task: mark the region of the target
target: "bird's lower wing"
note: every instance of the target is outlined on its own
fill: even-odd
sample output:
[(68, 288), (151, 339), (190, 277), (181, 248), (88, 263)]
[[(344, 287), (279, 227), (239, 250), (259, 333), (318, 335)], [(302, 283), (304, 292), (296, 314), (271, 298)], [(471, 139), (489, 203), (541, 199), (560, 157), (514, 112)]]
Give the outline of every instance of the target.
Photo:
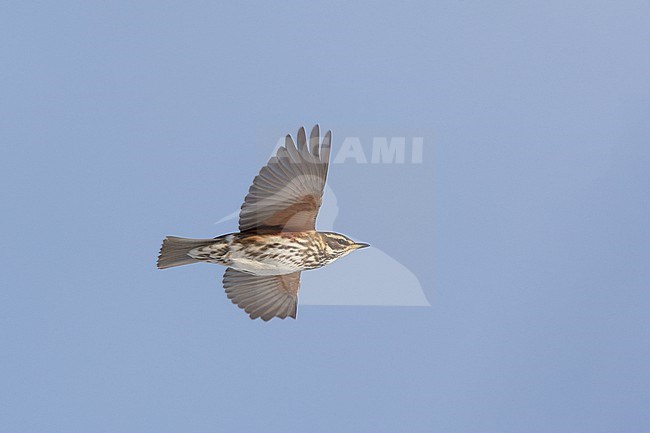
[(300, 282), (300, 271), (290, 274), (274, 276), (259, 276), (238, 271), (229, 267), (225, 272), (223, 279), (223, 283), (227, 296), (235, 304), (246, 311), (252, 319), (261, 318), (266, 322), (276, 316), (282, 319), (288, 317), (296, 318), (298, 293)]

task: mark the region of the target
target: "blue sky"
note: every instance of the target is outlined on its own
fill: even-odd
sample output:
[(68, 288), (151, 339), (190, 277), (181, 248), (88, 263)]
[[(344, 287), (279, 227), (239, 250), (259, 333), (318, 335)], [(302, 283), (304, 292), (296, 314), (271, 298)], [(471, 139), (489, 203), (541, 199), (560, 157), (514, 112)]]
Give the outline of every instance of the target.
[[(642, 432), (650, 423), (646, 402), (650, 401), (650, 200), (650, 115), (649, 5), (645, 2), (539, 2), (285, 3), (143, 2), (6, 2), (1, 6), (0, 163), (3, 237), (0, 302), (0, 427), (11, 432), (332, 432)], [(252, 179), (282, 135), (316, 123), (334, 132), (334, 149), (347, 137), (357, 137), (369, 156), (373, 137), (424, 137), (422, 164), (361, 164), (351, 159), (332, 165), (328, 181), (339, 207), (334, 229), (372, 245), (415, 275), (431, 307), (300, 306), (297, 321), (253, 322), (227, 300), (220, 283), (223, 268), (203, 264), (159, 272), (154, 263), (163, 236), (209, 237), (237, 229), (235, 221), (215, 222), (239, 207)], [(361, 257), (362, 252), (306, 276), (302, 291), (368, 286), (380, 276), (400, 290), (400, 275)]]

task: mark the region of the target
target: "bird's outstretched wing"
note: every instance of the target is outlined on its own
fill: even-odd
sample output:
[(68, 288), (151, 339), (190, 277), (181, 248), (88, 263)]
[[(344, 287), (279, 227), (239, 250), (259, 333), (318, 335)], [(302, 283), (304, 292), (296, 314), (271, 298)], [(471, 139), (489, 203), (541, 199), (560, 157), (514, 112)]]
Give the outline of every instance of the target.
[(312, 129), (308, 143), (304, 128), (300, 128), (297, 137), (297, 147), (290, 135), (286, 136), (285, 143), (261, 170), (251, 186), (240, 211), (239, 226), (240, 231), (271, 229), (279, 231), (300, 231), (315, 230), (315, 220), (320, 207), (328, 170), (331, 142), (331, 130), (326, 133), (321, 144), (319, 126), (317, 125)]
[(300, 272), (283, 275), (271, 276), (258, 276), (238, 271), (229, 267), (225, 272), (223, 279), (223, 283), (227, 296), (235, 304), (246, 311), (251, 319), (262, 318), (265, 322), (275, 317), (283, 319), (287, 317), (296, 318), (297, 308), (297, 300), (300, 282)]

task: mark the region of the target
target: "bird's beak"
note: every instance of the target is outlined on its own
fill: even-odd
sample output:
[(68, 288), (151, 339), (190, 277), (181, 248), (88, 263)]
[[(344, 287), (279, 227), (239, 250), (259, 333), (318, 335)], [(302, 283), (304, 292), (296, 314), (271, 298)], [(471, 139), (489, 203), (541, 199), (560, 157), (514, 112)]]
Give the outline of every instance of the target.
[(355, 249), (359, 249), (369, 247), (370, 245), (366, 243), (355, 243), (354, 246)]

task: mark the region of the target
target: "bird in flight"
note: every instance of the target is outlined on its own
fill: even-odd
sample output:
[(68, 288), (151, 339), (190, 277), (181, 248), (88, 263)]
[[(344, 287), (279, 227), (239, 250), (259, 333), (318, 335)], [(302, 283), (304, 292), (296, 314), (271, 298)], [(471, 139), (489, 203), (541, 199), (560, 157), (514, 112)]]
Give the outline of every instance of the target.
[(261, 318), (265, 321), (275, 318), (296, 317), (301, 272), (322, 267), (368, 244), (355, 242), (343, 234), (316, 231), (315, 222), (321, 204), (328, 171), (331, 143), (331, 131), (327, 131), (321, 143), (319, 126), (315, 125), (307, 139), (305, 129), (301, 127), (297, 135), (297, 146), (290, 134), (286, 136), (285, 143), (259, 172), (248, 192), (239, 214), (239, 232), (206, 239), (192, 239), (168, 236), (163, 241), (157, 264), (159, 270), (199, 262), (215, 263), (227, 266), (223, 279), (226, 294), (233, 303), (246, 311), (252, 319)]

